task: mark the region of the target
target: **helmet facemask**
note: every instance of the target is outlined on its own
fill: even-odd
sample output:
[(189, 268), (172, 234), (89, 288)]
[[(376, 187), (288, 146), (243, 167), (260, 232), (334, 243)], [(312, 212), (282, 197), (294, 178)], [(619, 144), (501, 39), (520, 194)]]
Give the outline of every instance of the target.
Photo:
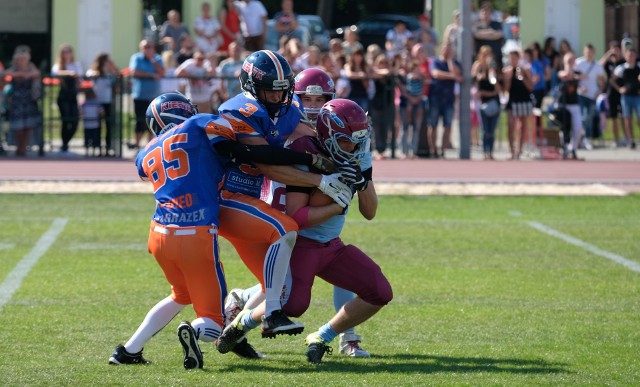
[[(278, 81), (276, 80), (273, 88), (259, 87), (253, 86), (254, 92), (252, 95), (256, 100), (266, 108), (270, 117), (275, 118), (280, 117), (285, 115), (291, 106), (293, 94), (293, 87), (288, 87), (284, 84), (289, 82), (288, 80)], [(278, 102), (272, 102), (268, 100), (263, 92), (267, 92), (268, 91), (277, 91), (281, 92), (281, 97)], [(284, 85), (280, 87), (275, 85), (277, 83)]]
[[(334, 161), (340, 164), (351, 163), (355, 163), (359, 164), (366, 151), (366, 147), (369, 143), (370, 135), (371, 132), (370, 127), (351, 132), (351, 135), (345, 133), (345, 126), (341, 119), (333, 112), (325, 113), (321, 115), (319, 119), (323, 120), (323, 124), (329, 129), (329, 136), (323, 140), (321, 140), (322, 144)], [(356, 144), (352, 151), (346, 150), (339, 143), (346, 141)]]
[[(317, 118), (322, 106), (327, 102), (335, 98), (335, 93), (328, 93), (323, 91), (321, 86), (315, 85), (311, 85), (306, 88), (305, 92), (297, 92), (302, 102), (304, 112), (308, 119), (314, 123)], [(309, 104), (304, 101), (304, 96), (322, 96), (323, 98), (322, 104), (318, 107), (310, 107)]]
[[(307, 68), (296, 75), (294, 91), (301, 99), (305, 114), (309, 120), (314, 124), (322, 106), (327, 102), (335, 98), (335, 85), (333, 80), (329, 74), (323, 70), (316, 68)], [(323, 101), (318, 107), (312, 106), (308, 101), (304, 101), (306, 96), (323, 96)]]

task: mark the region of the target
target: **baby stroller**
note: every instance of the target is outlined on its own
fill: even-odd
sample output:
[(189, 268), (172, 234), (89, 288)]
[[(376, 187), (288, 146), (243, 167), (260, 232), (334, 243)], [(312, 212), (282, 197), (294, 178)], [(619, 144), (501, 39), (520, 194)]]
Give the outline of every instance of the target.
[[(572, 120), (571, 113), (563, 106), (556, 104), (550, 106), (548, 118), (554, 128), (556, 140), (555, 139), (556, 146), (562, 149), (562, 159), (568, 159), (568, 144), (570, 143), (571, 137)], [(546, 132), (544, 137), (547, 137)]]
[(567, 145), (570, 141), (570, 134), (572, 122), (572, 118), (570, 112), (562, 106), (555, 103), (550, 105), (547, 110), (547, 118), (550, 125), (543, 130), (544, 137), (543, 144), (540, 149), (542, 159), (553, 160), (566, 159), (568, 155), (566, 151)]

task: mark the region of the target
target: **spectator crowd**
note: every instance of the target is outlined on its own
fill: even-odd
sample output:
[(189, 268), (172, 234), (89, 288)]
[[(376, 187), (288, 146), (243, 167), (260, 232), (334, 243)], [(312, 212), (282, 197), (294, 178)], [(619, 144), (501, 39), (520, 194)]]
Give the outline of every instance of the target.
[[(299, 25), (293, 0), (283, 0), (280, 11), (274, 15), (274, 25), (279, 38), (278, 52), (286, 58), (295, 73), (311, 67), (323, 69), (334, 78), (337, 97), (351, 99), (369, 112), (373, 129), (372, 148), (376, 158), (443, 158), (447, 149), (453, 149), (452, 126), (458, 110), (460, 85), (465, 77), (472, 77), (471, 143), (482, 150), (485, 160), (493, 160), (497, 132), (505, 111), (510, 159), (540, 157), (539, 148), (546, 145), (549, 125), (557, 127), (562, 135), (562, 157), (577, 158), (578, 149), (591, 150), (593, 139), (601, 139), (605, 130), (610, 125), (615, 146), (636, 148), (632, 115), (640, 111), (640, 68), (637, 63), (637, 53), (630, 39), (610, 42), (607, 52), (597, 59), (593, 45), (587, 43), (579, 53), (566, 41), (548, 37), (543, 43), (531, 42), (525, 45), (518, 39), (518, 25), (513, 26), (508, 40), (503, 31), (502, 13), (494, 11), (489, 2), (483, 3), (473, 19), (474, 59), (470, 74), (463, 74), (459, 49), (461, 45), (460, 13), (456, 11), (441, 35), (432, 26), (430, 16), (426, 13), (418, 16), (419, 28), (413, 32), (401, 21), (387, 32), (384, 46), (373, 44), (363, 47), (356, 30), (347, 28), (343, 37), (331, 39), (327, 50), (315, 45), (305, 46), (293, 33)], [(265, 48), (268, 12), (259, 0), (225, 0), (219, 10), (213, 10), (208, 2), (202, 2), (200, 15), (187, 27), (177, 10), (171, 10), (161, 28), (160, 41), (142, 40), (124, 71), (117, 68), (107, 53), (100, 53), (86, 72), (74, 56), (73, 47), (67, 44), (61, 46), (51, 72), (60, 88), (56, 103), (59, 108), (62, 144), (59, 151), (68, 155), (70, 142), (82, 121), (87, 154), (114, 156), (114, 86), (120, 74), (130, 77), (135, 124), (128, 148), (139, 149), (148, 130), (145, 118), (146, 107), (160, 93), (178, 90), (196, 104), (200, 112), (216, 113), (219, 104), (240, 92), (238, 78), (244, 58), (250, 53)], [(30, 49), (24, 45), (15, 49), (11, 66), (4, 71), (4, 107), (9, 125), (9, 136), (16, 145), (16, 155), (25, 156), (34, 128), (42, 124), (37, 100), (41, 97), (41, 73), (30, 61)]]

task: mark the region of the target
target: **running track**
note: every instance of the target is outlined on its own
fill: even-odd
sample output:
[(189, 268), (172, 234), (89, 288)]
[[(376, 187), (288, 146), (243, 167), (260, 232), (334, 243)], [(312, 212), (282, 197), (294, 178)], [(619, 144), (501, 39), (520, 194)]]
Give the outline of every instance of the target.
[[(382, 182), (441, 184), (447, 183), (480, 184), (500, 183), (505, 184), (603, 184), (621, 189), (628, 192), (640, 192), (640, 161), (502, 161), (452, 160), (419, 160), (382, 160), (374, 162), (374, 180)], [(137, 174), (132, 160), (110, 159), (74, 159), (70, 160), (50, 159), (0, 159), (0, 184), (4, 181), (76, 181), (123, 182), (138, 181)]]

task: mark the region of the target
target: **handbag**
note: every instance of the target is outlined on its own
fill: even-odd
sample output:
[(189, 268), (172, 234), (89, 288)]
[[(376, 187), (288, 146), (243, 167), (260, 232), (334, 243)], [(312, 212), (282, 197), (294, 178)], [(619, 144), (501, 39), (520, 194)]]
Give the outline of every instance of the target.
[(494, 98), (484, 103), (482, 103), (480, 108), (481, 110), (485, 115), (489, 117), (493, 117), (499, 114), (501, 110), (500, 104), (499, 104), (498, 100)]

